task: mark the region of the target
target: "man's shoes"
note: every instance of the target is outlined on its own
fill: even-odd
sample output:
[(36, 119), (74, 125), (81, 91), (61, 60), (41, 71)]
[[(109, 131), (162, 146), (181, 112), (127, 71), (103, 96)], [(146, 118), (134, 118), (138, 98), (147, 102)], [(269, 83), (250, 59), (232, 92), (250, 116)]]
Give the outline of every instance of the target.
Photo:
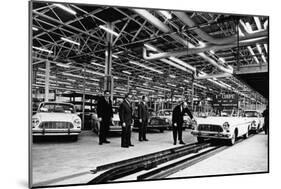
[(105, 140), (104, 143), (110, 143), (110, 141)]
[(186, 144), (182, 141), (180, 141), (179, 144)]
[(102, 142), (99, 142), (99, 145), (102, 145)]
[(144, 141), (150, 141), (148, 139), (144, 139)]
[(129, 146), (133, 147), (134, 145), (133, 144), (129, 144)]
[(140, 139), (139, 139), (140, 142), (144, 140)]
[(120, 146), (123, 148), (128, 148), (130, 146)]
[(176, 145), (178, 143), (175, 142), (172, 144)]

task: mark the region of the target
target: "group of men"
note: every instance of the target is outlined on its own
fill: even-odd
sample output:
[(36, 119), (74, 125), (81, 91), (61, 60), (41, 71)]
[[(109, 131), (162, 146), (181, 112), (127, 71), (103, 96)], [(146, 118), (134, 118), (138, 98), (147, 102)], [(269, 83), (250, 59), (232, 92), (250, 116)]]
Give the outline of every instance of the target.
[[(107, 139), (108, 134), (110, 126), (112, 122), (113, 114), (112, 107), (112, 103), (110, 99), (110, 92), (105, 90), (104, 95), (98, 102), (97, 107), (97, 113), (98, 119), (100, 123), (99, 144), (101, 145), (104, 143), (111, 143)], [(133, 110), (131, 101), (133, 96), (129, 93), (124, 96), (125, 97), (119, 108), (120, 123), (122, 127), (121, 140), (121, 147), (126, 148), (134, 146), (131, 142), (131, 128), (133, 121)], [(183, 118), (186, 112), (193, 121), (194, 119), (191, 113), (187, 107), (187, 102), (183, 101), (182, 103), (178, 105), (173, 109), (172, 118), (172, 122), (174, 145), (176, 145), (178, 140), (180, 144), (185, 144), (182, 139), (182, 126), (184, 122)], [(139, 141), (149, 141), (146, 137), (148, 120), (149, 119), (148, 104), (147, 106), (148, 98), (143, 95), (141, 101), (138, 106), (138, 112), (137, 112), (139, 128)]]

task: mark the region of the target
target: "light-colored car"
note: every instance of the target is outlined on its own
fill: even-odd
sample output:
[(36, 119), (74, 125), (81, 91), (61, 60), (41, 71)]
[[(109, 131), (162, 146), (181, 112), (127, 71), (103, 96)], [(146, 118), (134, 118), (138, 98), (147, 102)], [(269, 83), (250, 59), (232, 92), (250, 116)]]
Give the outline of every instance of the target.
[[(117, 106), (113, 106), (113, 115), (112, 122), (109, 129), (109, 132), (121, 132), (122, 130), (122, 128), (120, 124), (119, 112), (118, 110), (119, 108)], [(100, 128), (100, 123), (98, 119), (97, 113), (93, 113), (92, 115), (93, 123), (93, 132), (97, 133), (98, 134), (99, 134)]]
[[(172, 114), (173, 110), (171, 109), (161, 109), (163, 110), (159, 110), (157, 113), (157, 116), (160, 118), (162, 118), (166, 120), (166, 122), (170, 123), (169, 124), (169, 127), (171, 130), (172, 126)], [(192, 127), (193, 123), (189, 116), (188, 115), (184, 115), (184, 120), (183, 129), (190, 127)]]
[(43, 136), (50, 135), (48, 136), (65, 135), (70, 136), (75, 140), (77, 140), (79, 133), (80, 135), (81, 129), (81, 120), (76, 113), (74, 105), (70, 103), (50, 102), (43, 102), (39, 104), (38, 109), (35, 115), (32, 116), (32, 135), (35, 136)]
[[(212, 138), (215, 139), (221, 139), (226, 140), (228, 141), (230, 145), (232, 145), (236, 142), (237, 138), (243, 136), (247, 139), (251, 126), (251, 119), (249, 119), (245, 117), (243, 117), (241, 113), (236, 113), (228, 114), (226, 113), (228, 112), (224, 112), (223, 116), (214, 117), (198, 118), (197, 119), (197, 124), (195, 128), (190, 133), (197, 137), (198, 142), (202, 142), (206, 139)], [(225, 114), (229, 115), (225, 117)]]
[(246, 117), (252, 120), (251, 125), (251, 129), (249, 130), (256, 132), (254, 133), (259, 133), (263, 127), (264, 123), (264, 118), (263, 118), (261, 113), (259, 111), (255, 110), (245, 110), (244, 113), (245, 117)]

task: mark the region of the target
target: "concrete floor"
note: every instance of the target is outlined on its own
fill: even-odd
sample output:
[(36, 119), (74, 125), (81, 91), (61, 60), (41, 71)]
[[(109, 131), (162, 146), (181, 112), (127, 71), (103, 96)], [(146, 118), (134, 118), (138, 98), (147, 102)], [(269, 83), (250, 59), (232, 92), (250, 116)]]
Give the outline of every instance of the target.
[(266, 134), (265, 136), (263, 132), (239, 143), (230, 148), (227, 149), (213, 156), (194, 165), (172, 175), (168, 178), (183, 177), (202, 176), (211, 175), (230, 174), (243, 173), (264, 172), (268, 172), (268, 139)]
[[(98, 145), (98, 137), (90, 131), (84, 131), (79, 137), (78, 142), (73, 142), (60, 138), (50, 138), (36, 141), (32, 147), (33, 171), (33, 182), (35, 186), (81, 183), (85, 183), (92, 179), (93, 175), (89, 171), (100, 165), (147, 154), (166, 149), (175, 147), (173, 144), (171, 131), (164, 131), (164, 133), (160, 133), (157, 131), (148, 133), (146, 137), (150, 140), (146, 142), (138, 142), (138, 132), (132, 132), (132, 143), (136, 146), (128, 148), (120, 148), (121, 141), (120, 134), (117, 133), (113, 135), (108, 139), (112, 143), (108, 144)], [(183, 134), (183, 140), (187, 143), (192, 143), (197, 141), (190, 133), (187, 129)]]
[[(34, 186), (49, 186), (54, 185), (86, 183), (97, 175), (90, 174), (90, 170), (97, 166), (154, 152), (175, 147), (172, 143), (172, 131), (165, 131), (164, 133), (154, 132), (148, 133), (147, 137), (150, 141), (146, 142), (138, 142), (138, 133), (132, 132), (132, 143), (136, 146), (129, 148), (120, 148), (121, 139), (119, 134), (112, 135), (109, 139), (111, 142), (110, 144), (98, 145), (98, 137), (93, 133), (89, 131), (84, 131), (79, 137), (78, 142), (73, 142), (62, 139), (56, 140), (53, 139), (41, 140), (33, 144), (32, 148), (33, 168), (33, 180)], [(170, 176), (170, 178), (177, 177), (182, 177), (221, 174), (241, 173), (254, 172), (262, 172), (267, 171), (267, 136), (261, 133), (238, 144), (209, 158), (175, 174)], [(184, 131), (183, 138), (186, 143), (192, 143), (197, 141), (188, 131)]]

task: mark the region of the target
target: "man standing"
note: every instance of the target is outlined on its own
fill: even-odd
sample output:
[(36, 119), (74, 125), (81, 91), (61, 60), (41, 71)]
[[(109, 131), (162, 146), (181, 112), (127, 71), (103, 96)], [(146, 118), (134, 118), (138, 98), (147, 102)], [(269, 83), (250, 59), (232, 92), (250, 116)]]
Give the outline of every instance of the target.
[(264, 118), (264, 129), (266, 136), (268, 134), (269, 128), (269, 109), (268, 105), (267, 105), (265, 110), (264, 110), (262, 114)]
[(182, 139), (182, 127), (184, 120), (184, 116), (186, 112), (190, 118), (194, 121), (193, 116), (189, 110), (188, 110), (187, 106), (187, 102), (183, 101), (185, 102), (183, 102), (175, 107), (173, 110), (172, 117), (172, 123), (173, 133), (174, 145), (176, 145), (177, 141), (177, 134), (178, 136), (179, 144), (185, 144)]
[(120, 122), (122, 125), (121, 143), (121, 147), (127, 148), (130, 146), (135, 146), (131, 144), (131, 133), (132, 117), (132, 107), (130, 101), (132, 97), (130, 94), (126, 94), (124, 99), (122, 103), (119, 108), (119, 112)]
[(111, 124), (113, 115), (112, 104), (110, 97), (110, 93), (109, 91), (105, 91), (104, 93), (104, 97), (100, 97), (102, 98), (98, 101), (97, 108), (97, 113), (98, 119), (100, 123), (99, 142), (100, 146), (101, 145), (104, 143), (110, 143), (110, 142), (106, 140), (106, 139), (108, 135), (110, 124)]
[(148, 120), (149, 115), (148, 110), (147, 102), (148, 100), (146, 96), (142, 96), (142, 99), (138, 107), (138, 111), (139, 125), (139, 141), (148, 141), (146, 137), (147, 128)]

